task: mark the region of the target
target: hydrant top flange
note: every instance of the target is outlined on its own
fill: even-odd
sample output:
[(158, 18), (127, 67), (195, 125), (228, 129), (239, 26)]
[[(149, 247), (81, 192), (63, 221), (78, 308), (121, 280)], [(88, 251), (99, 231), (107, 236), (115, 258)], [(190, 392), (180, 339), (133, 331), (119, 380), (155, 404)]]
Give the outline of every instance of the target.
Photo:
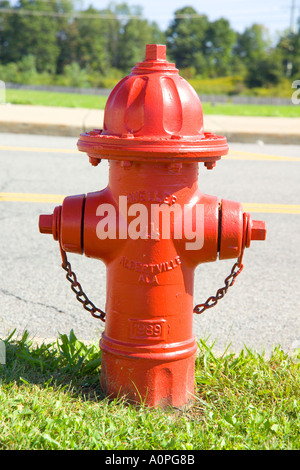
[(211, 165), (229, 152), (226, 137), (204, 132), (202, 105), (198, 95), (191, 85), (180, 76), (174, 64), (166, 60), (166, 45), (151, 44), (146, 46), (145, 61), (136, 64), (129, 75), (122, 79), (113, 89), (106, 103), (103, 129), (97, 129), (81, 134), (77, 144), (79, 150), (87, 153), (91, 159), (97, 160), (101, 158), (136, 161), (156, 161), (160, 162), (181, 161), (202, 161)]

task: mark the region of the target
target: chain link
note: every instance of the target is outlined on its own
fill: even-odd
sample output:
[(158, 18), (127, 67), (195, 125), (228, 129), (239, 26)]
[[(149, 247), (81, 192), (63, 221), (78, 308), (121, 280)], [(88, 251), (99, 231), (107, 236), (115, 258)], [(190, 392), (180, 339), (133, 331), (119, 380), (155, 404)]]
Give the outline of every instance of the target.
[(63, 260), (62, 267), (67, 273), (66, 276), (67, 280), (71, 283), (71, 289), (76, 295), (77, 300), (83, 305), (84, 309), (91, 313), (92, 316), (105, 322), (105, 312), (98, 308), (92, 303), (84, 292), (80, 283), (78, 282), (76, 274), (72, 270), (71, 265), (67, 258), (66, 252), (60, 247), (61, 250), (62, 262)]
[(202, 314), (206, 310), (215, 306), (219, 300), (223, 298), (228, 291), (229, 287), (233, 286), (237, 276), (240, 274), (243, 269), (243, 264), (236, 262), (233, 266), (230, 275), (226, 277), (224, 282), (225, 286), (217, 290), (216, 295), (210, 297), (203, 303), (195, 306), (193, 312), (197, 314)]

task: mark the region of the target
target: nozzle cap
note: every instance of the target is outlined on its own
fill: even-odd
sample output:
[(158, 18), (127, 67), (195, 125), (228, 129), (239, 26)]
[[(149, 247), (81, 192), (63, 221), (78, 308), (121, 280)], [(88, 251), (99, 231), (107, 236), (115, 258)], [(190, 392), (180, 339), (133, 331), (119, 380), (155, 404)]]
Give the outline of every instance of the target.
[(40, 233), (47, 234), (52, 234), (53, 220), (53, 214), (51, 215), (40, 215), (39, 220), (39, 229)]

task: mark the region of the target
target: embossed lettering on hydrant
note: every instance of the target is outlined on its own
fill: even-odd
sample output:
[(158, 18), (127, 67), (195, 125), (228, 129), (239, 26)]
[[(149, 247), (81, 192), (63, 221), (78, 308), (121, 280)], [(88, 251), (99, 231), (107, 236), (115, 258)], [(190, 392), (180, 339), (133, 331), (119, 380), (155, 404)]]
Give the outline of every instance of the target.
[[(137, 261), (131, 260), (124, 256), (122, 256), (120, 260), (120, 264), (125, 268), (139, 273), (144, 276), (144, 279), (146, 279), (145, 276), (149, 276), (156, 277), (157, 274), (175, 269), (176, 267), (180, 266), (181, 262), (180, 256), (176, 256), (175, 258), (168, 261), (163, 262), (155, 264), (147, 264)], [(142, 280), (140, 275), (140, 280)], [(146, 280), (143, 282), (147, 282)]]
[(156, 340), (154, 339), (160, 340), (164, 339), (166, 334), (167, 324), (166, 320), (162, 319), (158, 320), (145, 320), (129, 319), (129, 337), (132, 339), (149, 339)]
[(170, 206), (174, 204), (176, 202), (177, 198), (175, 195), (166, 193), (161, 193), (158, 191), (148, 191), (145, 190), (141, 191), (137, 191), (129, 193), (127, 197), (128, 197), (128, 203), (131, 204), (142, 202), (147, 202), (159, 204), (164, 203), (164, 204), (168, 204)]
[(159, 284), (157, 277), (157, 274), (175, 269), (177, 267), (181, 264), (180, 256), (175, 257), (175, 258), (168, 261), (155, 264), (146, 264), (136, 261), (130, 260), (124, 256), (120, 259), (120, 263), (124, 268), (141, 273), (139, 277), (138, 282), (142, 282), (152, 284)]

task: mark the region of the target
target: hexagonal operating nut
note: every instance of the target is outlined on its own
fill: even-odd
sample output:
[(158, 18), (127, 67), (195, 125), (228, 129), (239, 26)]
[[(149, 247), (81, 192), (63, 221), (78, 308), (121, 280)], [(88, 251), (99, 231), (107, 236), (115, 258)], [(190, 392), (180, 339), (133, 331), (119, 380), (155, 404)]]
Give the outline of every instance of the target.
[(155, 44), (147, 44), (146, 47), (145, 60), (149, 61), (158, 60), (166, 60), (166, 47), (165, 45)]
[(265, 221), (254, 220), (253, 221), (249, 213), (247, 230), (246, 235), (246, 245), (247, 249), (249, 247), (252, 240), (265, 240), (266, 238), (266, 225)]
[(264, 221), (255, 220), (254, 219), (252, 223), (251, 234), (251, 240), (265, 240), (266, 238), (266, 225)]

